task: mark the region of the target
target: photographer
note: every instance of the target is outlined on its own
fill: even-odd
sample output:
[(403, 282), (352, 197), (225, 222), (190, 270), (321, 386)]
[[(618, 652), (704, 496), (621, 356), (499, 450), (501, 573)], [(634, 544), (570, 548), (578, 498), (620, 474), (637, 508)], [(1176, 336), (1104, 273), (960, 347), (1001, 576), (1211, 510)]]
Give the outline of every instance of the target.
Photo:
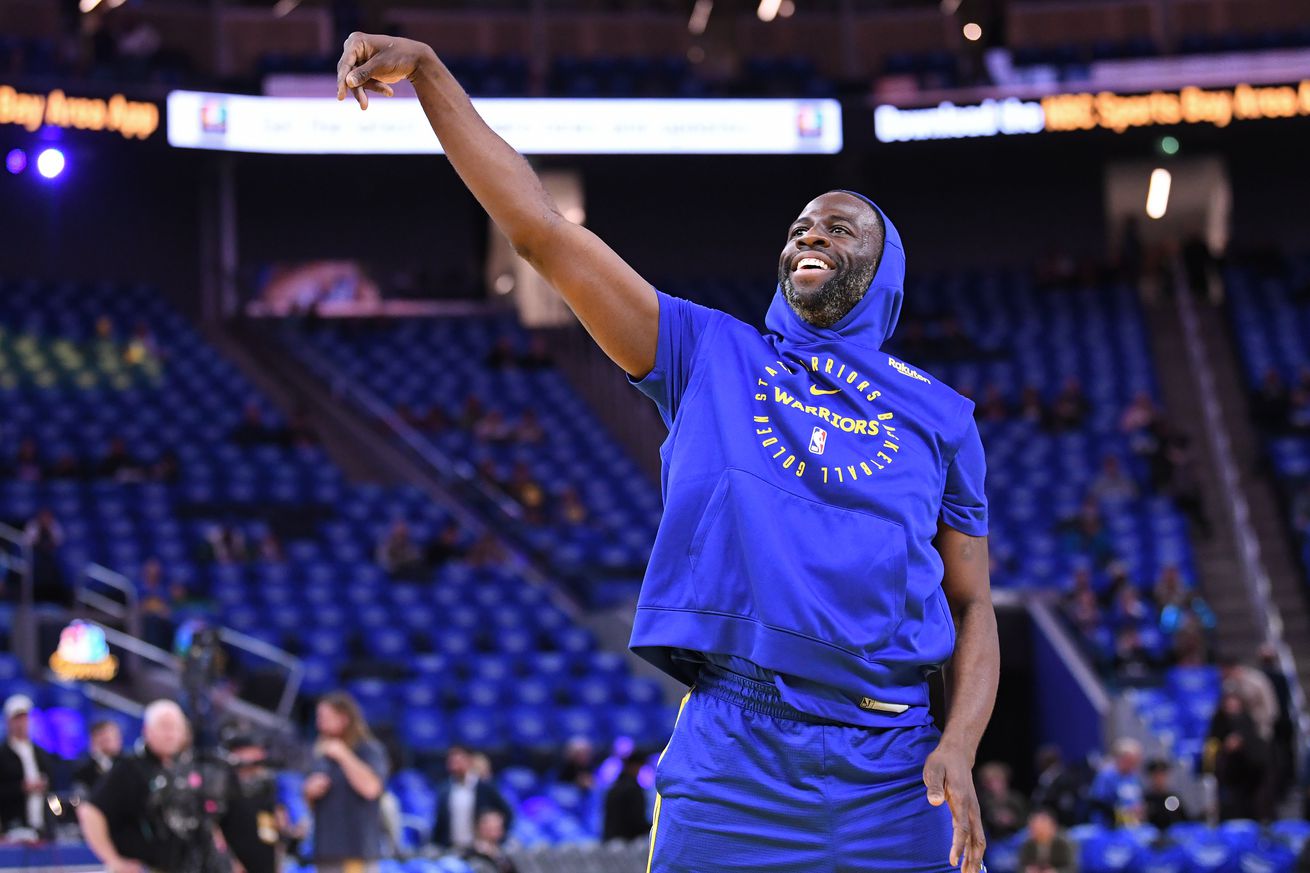
[(208, 762), (192, 754), (189, 725), (180, 707), (171, 700), (158, 700), (146, 707), (142, 736), (143, 744), (135, 753), (121, 756), (85, 801), (78, 806), (78, 816), (86, 842), (110, 873), (140, 873), (147, 868), (175, 873), (209, 873), (226, 867), (215, 846), (213, 827), (219, 825), (228, 844), (249, 873), (271, 873), (274, 869), (272, 848), (258, 839), (255, 813), (239, 789), (231, 768), (218, 762)]
[(264, 843), (274, 846), (276, 865), (278, 869), (288, 852), (294, 852), (298, 843), (305, 835), (306, 827), (292, 825), (286, 806), (279, 799), (276, 777), (265, 746), (252, 736), (240, 735), (226, 741), (228, 763), (234, 768), (241, 791), (256, 813), (260, 838)]

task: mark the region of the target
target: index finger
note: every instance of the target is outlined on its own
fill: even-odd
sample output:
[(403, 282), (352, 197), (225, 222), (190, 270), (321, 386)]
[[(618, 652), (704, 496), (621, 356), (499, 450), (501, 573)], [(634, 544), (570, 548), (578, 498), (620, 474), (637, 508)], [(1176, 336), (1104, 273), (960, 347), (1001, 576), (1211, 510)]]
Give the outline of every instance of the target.
[(352, 33), (343, 44), (343, 52), (337, 64), (337, 100), (344, 99), (346, 92), (345, 80), (350, 71), (356, 66), (361, 59), (362, 38), (356, 33)]
[(964, 815), (967, 821), (967, 841), (964, 864), (962, 868), (962, 873), (978, 873), (982, 867), (986, 841), (980, 814), (980, 808), (975, 796), (971, 796), (965, 803)]

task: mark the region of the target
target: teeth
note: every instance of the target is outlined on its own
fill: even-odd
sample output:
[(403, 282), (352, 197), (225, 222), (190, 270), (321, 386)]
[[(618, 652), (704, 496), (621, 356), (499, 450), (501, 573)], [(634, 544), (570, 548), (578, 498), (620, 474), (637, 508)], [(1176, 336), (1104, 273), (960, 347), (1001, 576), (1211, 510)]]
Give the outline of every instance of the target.
[(831, 269), (831, 267), (819, 259), (811, 257), (807, 257), (799, 260), (794, 269), (799, 270), (811, 266), (826, 270)]

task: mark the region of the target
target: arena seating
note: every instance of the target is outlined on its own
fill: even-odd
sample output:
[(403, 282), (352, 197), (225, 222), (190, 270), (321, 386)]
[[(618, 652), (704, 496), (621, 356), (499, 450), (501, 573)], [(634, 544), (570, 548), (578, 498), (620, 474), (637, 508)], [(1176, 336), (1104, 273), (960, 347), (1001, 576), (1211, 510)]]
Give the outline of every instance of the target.
[[(458, 423), (470, 397), (476, 397), (482, 408), (475, 420), (437, 430), (429, 435), (434, 445), (449, 457), (463, 459), (504, 484), (521, 466), (541, 489), (548, 505), (556, 503), (567, 488), (577, 493), (586, 508), (587, 520), (572, 525), (550, 510), (538, 524), (529, 519), (519, 526), (519, 535), (564, 577), (641, 576), (661, 513), (657, 488), (640, 472), (555, 369), (487, 363), (500, 343), (513, 356), (528, 351), (528, 337), (510, 318), (500, 317), (451, 320), (413, 320), (395, 324), (325, 325), (305, 337), (310, 346), (389, 405), (421, 418), (436, 406), (448, 421)], [(536, 440), (477, 438), (477, 424), (496, 412), (509, 430), (519, 426), (528, 412), (535, 416), (545, 436)]]
[(1269, 467), (1285, 501), (1308, 585), (1310, 581), (1310, 506), (1306, 505), (1310, 480), (1310, 422), (1302, 420), (1310, 409), (1310, 398), (1298, 404), (1293, 394), (1307, 387), (1307, 375), (1310, 371), (1310, 349), (1305, 340), (1310, 332), (1310, 253), (1250, 263), (1236, 263), (1225, 269), (1226, 299), (1232, 329), (1254, 399), (1268, 374), (1276, 374), (1284, 395), (1282, 421), (1260, 421)]
[[(263, 408), (263, 426), (276, 433), (282, 422), (262, 395), (150, 288), (8, 281), (0, 289), (0, 399), (9, 411), (7, 457), (25, 435), (37, 438), (42, 468), (68, 455), (84, 470), (93, 470), (111, 438), (121, 435), (133, 457), (147, 467), (172, 453), (179, 459), (176, 481), (127, 482), (88, 477), (27, 481), (8, 474), (0, 484), (6, 515), (19, 527), (40, 507), (50, 505), (66, 533), (62, 569), (71, 582), (87, 561), (97, 561), (139, 580), (141, 563), (158, 556), (167, 582), (185, 587), (187, 605), (173, 615), (203, 615), (303, 655), (306, 671), (304, 692), (311, 696), (344, 684), (357, 695), (374, 725), (400, 738), (409, 760), (432, 771), (444, 749), (456, 740), (519, 764), (541, 764), (572, 736), (587, 737), (603, 750), (618, 735), (654, 749), (664, 742), (673, 718), (653, 681), (631, 677), (622, 656), (596, 650), (595, 639), (541, 590), (500, 565), (451, 559), (419, 582), (392, 581), (373, 561), (373, 548), (395, 519), (405, 518), (417, 543), (437, 534), (452, 515), (415, 488), (348, 483), (320, 447), (234, 440), (247, 406)], [(50, 747), (70, 757), (81, 751), (88, 719), (101, 716), (77, 690), (24, 678), (12, 654), (0, 656), (0, 695), (25, 690), (38, 702), (34, 733)], [(256, 552), (266, 532), (280, 537), (285, 559), (220, 562), (200, 556), (215, 524), (239, 529)], [(591, 834), (575, 815), (572, 834)], [(563, 839), (570, 825), (561, 823), (550, 835)], [(140, 727), (126, 723), (129, 740)]]
[[(1079, 848), (1079, 869), (1085, 873), (1216, 873), (1233, 870), (1284, 873), (1291, 871), (1310, 830), (1310, 825), (1300, 820), (1281, 821), (1263, 829), (1253, 821), (1234, 820), (1215, 827), (1189, 822), (1175, 825), (1162, 833), (1150, 826), (1112, 830), (1095, 824), (1074, 827), (1068, 834)], [(988, 846), (987, 869), (995, 873), (1017, 873), (1019, 848), (1025, 838), (1022, 833)]]

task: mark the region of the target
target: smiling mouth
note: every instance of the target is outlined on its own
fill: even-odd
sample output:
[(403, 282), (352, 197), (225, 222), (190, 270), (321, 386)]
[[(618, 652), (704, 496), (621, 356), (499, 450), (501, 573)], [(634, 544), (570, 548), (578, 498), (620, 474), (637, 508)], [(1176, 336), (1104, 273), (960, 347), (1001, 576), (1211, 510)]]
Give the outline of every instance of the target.
[(834, 267), (817, 257), (807, 256), (801, 258), (796, 261), (793, 267), (793, 273), (809, 271), (832, 271)]

